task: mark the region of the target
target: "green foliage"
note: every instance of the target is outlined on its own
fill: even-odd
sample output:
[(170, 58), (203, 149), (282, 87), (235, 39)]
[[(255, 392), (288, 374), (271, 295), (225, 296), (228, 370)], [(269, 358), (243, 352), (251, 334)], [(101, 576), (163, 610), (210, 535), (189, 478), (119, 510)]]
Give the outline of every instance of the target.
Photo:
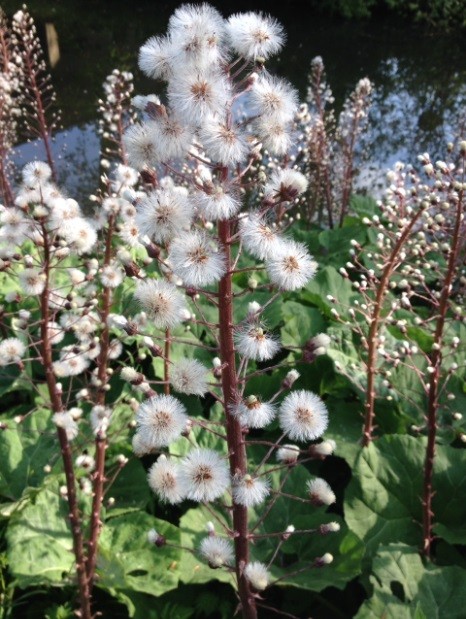
[[(365, 542), (367, 556), (375, 556), (380, 545), (388, 544), (394, 540), (418, 547), (422, 546), (421, 527), (422, 521), (421, 502), (425, 453), (425, 440), (403, 435), (384, 436), (360, 452), (353, 470), (353, 478), (346, 493), (345, 512), (346, 520), (351, 530)], [(464, 524), (466, 515), (466, 505), (463, 499), (466, 491), (466, 451), (438, 445), (434, 471), (434, 486), (436, 490), (433, 503), (437, 533), (452, 543), (466, 543)]]
[(128, 512), (138, 511), (145, 508), (149, 502), (151, 495), (147, 482), (147, 475), (139, 459), (131, 458), (119, 473), (115, 481), (110, 490), (111, 496), (115, 500), (115, 504), (107, 513), (107, 517), (119, 516)]
[(23, 588), (42, 584), (61, 586), (72, 581), (74, 574), (74, 556), (72, 550), (72, 542), (68, 519), (67, 503), (60, 497), (57, 482), (47, 485), (37, 493), (35, 497), (21, 510), (14, 513), (11, 517), (6, 536), (8, 547), (8, 558), (10, 571), (18, 587)]
[(316, 0), (312, 0), (313, 5), (320, 10), (340, 15), (348, 19), (370, 18), (376, 10), (388, 10), (405, 17), (409, 17), (417, 21), (424, 22), (441, 29), (466, 27), (466, 8), (463, 0), (411, 0), (407, 2), (403, 0), (326, 0), (317, 3)]
[(457, 567), (438, 568), (430, 564), (424, 565), (416, 549), (405, 544), (391, 544), (380, 548), (377, 556), (374, 560), (371, 582), (374, 587), (374, 594), (371, 599), (364, 603), (357, 615), (357, 619), (375, 619), (379, 617), (417, 619), (435, 619), (439, 618), (460, 619), (464, 616), (464, 609), (466, 602), (466, 571)]
[(281, 341), (284, 347), (302, 347), (312, 336), (316, 335), (322, 331), (325, 323), (320, 313), (317, 309), (293, 301), (289, 301), (283, 304), (282, 315), (284, 324), (281, 330)]
[(29, 487), (39, 488), (45, 478), (44, 465), (53, 465), (57, 459), (57, 441), (54, 425), (51, 421), (50, 411), (41, 408), (28, 414), (20, 424), (16, 423), (11, 418), (5, 421), (6, 429), (0, 432), (0, 460), (2, 464), (0, 470), (0, 497), (12, 502), (18, 501)]
[(349, 307), (351, 303), (351, 299), (355, 296), (351, 284), (348, 280), (343, 278), (333, 266), (326, 266), (318, 271), (316, 276), (306, 287), (301, 293), (301, 299), (316, 306), (327, 317), (331, 317), (331, 309), (335, 306), (328, 296), (338, 300), (339, 306)]
[(171, 543), (178, 545), (180, 540), (179, 532), (177, 528), (163, 521), (154, 518), (143, 512), (132, 512), (110, 519), (103, 530), (100, 540), (97, 568), (99, 576), (99, 586), (106, 589), (113, 594), (120, 591), (135, 591), (157, 596), (177, 586), (182, 562), (180, 549), (167, 547), (162, 550), (148, 543), (147, 534), (151, 528), (155, 528), (159, 534), (168, 538)]
[[(184, 553), (179, 573), (181, 582), (188, 584), (196, 584), (205, 583), (215, 579), (226, 583), (233, 584), (233, 579), (232, 575), (223, 570), (216, 570), (209, 568), (207, 564), (197, 556), (190, 553)], [(206, 527), (206, 523), (213, 518), (208, 511), (200, 507), (188, 510), (183, 516), (180, 521), (181, 536), (182, 546), (195, 550), (198, 548), (201, 541), (207, 534)], [(219, 517), (225, 522), (224, 518)]]
[[(343, 589), (345, 584), (361, 572), (361, 562), (364, 552), (364, 546), (355, 534), (349, 530), (342, 518), (332, 513), (325, 513), (325, 507), (315, 508), (303, 502), (280, 495), (264, 521), (264, 529), (267, 534), (285, 530), (291, 524), (298, 530), (317, 529), (322, 523), (337, 522), (341, 527), (340, 532), (324, 536), (318, 533), (291, 536), (282, 546), (280, 552), (282, 559), (276, 562), (272, 568), (273, 577), (278, 578), (280, 586), (292, 586), (311, 591), (320, 591), (330, 586)], [(288, 495), (301, 496), (305, 483), (313, 477), (302, 466), (292, 470), (282, 490)], [(277, 538), (266, 538), (256, 542), (252, 551), (255, 559), (267, 562), (277, 546)], [(334, 558), (333, 563), (324, 569), (311, 568), (315, 559), (325, 554), (330, 551)], [(259, 511), (252, 520), (252, 527), (261, 517), (263, 512)], [(277, 474), (273, 473), (271, 478), (276, 478)]]

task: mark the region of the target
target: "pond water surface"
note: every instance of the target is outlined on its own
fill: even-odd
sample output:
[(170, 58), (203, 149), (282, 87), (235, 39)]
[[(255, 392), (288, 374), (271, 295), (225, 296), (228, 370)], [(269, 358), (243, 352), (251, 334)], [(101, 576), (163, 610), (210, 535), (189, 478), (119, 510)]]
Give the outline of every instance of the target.
[[(433, 159), (443, 156), (447, 142), (464, 132), (466, 119), (466, 35), (459, 33), (440, 34), (415, 27), (398, 19), (381, 18), (365, 22), (348, 22), (315, 15), (293, 2), (275, 10), (263, 2), (237, 3), (231, 8), (224, 2), (214, 3), (225, 16), (239, 10), (266, 9), (281, 21), (287, 33), (287, 44), (280, 55), (268, 64), (270, 70), (289, 79), (299, 90), (302, 100), (306, 95), (307, 77), (311, 59), (318, 55), (323, 58), (337, 111), (360, 78), (368, 76), (374, 87), (368, 157), (360, 182), (372, 193), (380, 183), (387, 168), (398, 160), (414, 163), (418, 154), (428, 150)], [(177, 3), (137, 2), (131, 4), (115, 0), (111, 3), (72, 3), (73, 11), (53, 9), (41, 19), (53, 22), (58, 36), (60, 59), (52, 72), (66, 130), (58, 135), (55, 147), (60, 157), (60, 175), (70, 194), (82, 199), (94, 190), (98, 183), (99, 140), (96, 133), (96, 104), (104, 78), (114, 67), (134, 72), (137, 94), (161, 93), (163, 85), (145, 80), (137, 68), (138, 49), (148, 37), (165, 31), (168, 19)], [(15, 159), (19, 163), (41, 155), (39, 145), (27, 144), (19, 147)], [(44, 23), (39, 21), (39, 32), (44, 31)], [(11, 2), (5, 7), (9, 11)]]

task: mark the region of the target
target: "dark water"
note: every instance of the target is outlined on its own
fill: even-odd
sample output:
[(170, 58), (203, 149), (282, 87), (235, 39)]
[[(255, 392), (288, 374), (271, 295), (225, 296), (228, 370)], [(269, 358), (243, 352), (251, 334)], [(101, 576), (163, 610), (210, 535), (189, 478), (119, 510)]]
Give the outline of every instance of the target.
[[(374, 87), (368, 162), (364, 167), (361, 182), (371, 191), (380, 181), (386, 169), (398, 160), (415, 162), (417, 154), (428, 150), (434, 159), (444, 154), (446, 143), (463, 131), (466, 118), (466, 34), (456, 33), (441, 34), (416, 27), (399, 19), (382, 17), (366, 22), (348, 22), (310, 13), (305, 4), (291, 1), (275, 6), (259, 2), (236, 2), (233, 6), (228, 2), (213, 3), (225, 16), (240, 10), (265, 10), (281, 21), (287, 33), (287, 43), (280, 56), (268, 64), (270, 70), (288, 78), (299, 90), (304, 100), (310, 62), (317, 54), (323, 57), (337, 110), (360, 78), (369, 77)], [(58, 136), (56, 148), (62, 159), (62, 175), (70, 191), (82, 197), (91, 192), (97, 183), (98, 143), (94, 124), (96, 103), (105, 77), (114, 67), (131, 71), (135, 74), (136, 93), (160, 92), (161, 85), (144, 79), (137, 68), (137, 50), (149, 36), (164, 32), (170, 15), (179, 3), (139, 2), (105, 2), (60, 0), (44, 2), (29, 3), (30, 12), (38, 19), (39, 32), (43, 31), (45, 22), (53, 23), (57, 31), (60, 48), (60, 60), (52, 72), (67, 132)], [(40, 154), (40, 148), (27, 144), (18, 150), (23, 161)], [(11, 14), (20, 5), (8, 0), (1, 5)]]

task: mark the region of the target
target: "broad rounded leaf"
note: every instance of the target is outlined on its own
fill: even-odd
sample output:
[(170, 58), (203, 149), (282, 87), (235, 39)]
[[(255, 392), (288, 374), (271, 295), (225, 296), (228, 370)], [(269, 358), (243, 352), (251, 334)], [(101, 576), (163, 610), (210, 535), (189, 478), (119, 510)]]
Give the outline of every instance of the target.
[(22, 588), (40, 584), (55, 585), (62, 585), (71, 582), (74, 576), (73, 566), (75, 562), (66, 501), (59, 496), (58, 484), (50, 485), (39, 491), (30, 504), (11, 517), (7, 531), (7, 552), (10, 571), (17, 585)]
[(180, 568), (184, 560), (179, 549), (168, 546), (158, 547), (149, 543), (147, 536), (149, 530), (154, 528), (170, 542), (179, 546), (180, 540), (179, 530), (165, 521), (158, 520), (143, 512), (132, 512), (111, 519), (106, 523), (100, 536), (97, 569), (99, 576), (99, 586), (107, 589), (111, 592), (129, 590), (143, 592), (153, 595), (159, 595), (176, 587), (178, 583)]

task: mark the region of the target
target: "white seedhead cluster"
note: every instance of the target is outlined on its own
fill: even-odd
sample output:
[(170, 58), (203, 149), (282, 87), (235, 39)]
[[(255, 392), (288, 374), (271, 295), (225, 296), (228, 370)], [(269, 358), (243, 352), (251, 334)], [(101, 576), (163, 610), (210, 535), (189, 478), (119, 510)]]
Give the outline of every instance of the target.
[[(268, 73), (265, 60), (280, 50), (285, 39), (281, 26), (269, 16), (253, 13), (236, 14), (225, 20), (213, 7), (183, 5), (171, 16), (167, 34), (149, 39), (140, 50), (139, 66), (150, 77), (167, 82), (158, 94), (135, 97), (130, 107), (131, 75), (114, 72), (105, 83), (106, 99), (100, 102), (101, 128), (106, 147), (103, 168), (115, 157), (122, 159), (92, 198), (98, 215), (90, 218), (54, 184), (51, 167), (38, 161), (25, 166), (22, 186), (12, 207), (0, 209), (0, 270), (16, 277), (2, 316), (12, 324), (0, 345), (0, 366), (15, 365), (22, 370), (30, 360), (42, 363), (50, 401), (51, 418), (57, 428), (67, 481), (61, 496), (68, 501), (71, 521), (80, 520), (74, 468), (80, 469), (81, 490), (92, 495), (89, 544), (84, 541), (84, 529), (72, 526), (79, 586), (84, 590), (94, 577), (101, 505), (105, 495), (105, 451), (112, 436), (122, 430), (115, 409), (134, 415), (130, 422), (134, 455), (151, 457), (147, 483), (161, 502), (170, 505), (193, 501), (217, 522), (208, 524), (206, 536), (191, 549), (211, 567), (235, 571), (243, 616), (252, 618), (258, 592), (293, 573), (274, 575), (273, 564), (283, 544), (297, 534), (337, 532), (339, 524), (329, 522), (312, 531), (297, 529), (278, 506), (286, 499), (309, 507), (331, 505), (337, 499), (325, 480), (306, 475), (298, 498), (292, 477), (299, 464), (331, 455), (336, 447), (333, 441), (321, 441), (330, 417), (322, 398), (299, 386), (300, 373), (292, 367), (297, 352), (280, 344), (280, 308), (273, 303), (309, 284), (318, 269), (305, 243), (296, 241), (286, 229), (292, 220), (287, 214), (307, 189), (307, 178), (289, 162), (299, 97), (287, 82)], [(267, 534), (268, 546), (261, 545), (263, 520), (274, 511), (279, 530)], [(305, 354), (322, 355), (330, 341), (322, 333)], [(86, 434), (94, 439), (94, 452), (70, 453)], [(172, 542), (152, 529), (147, 538), (158, 547)], [(329, 564), (330, 553), (309, 562), (309, 569)], [(115, 461), (118, 471), (127, 463), (122, 454)], [(20, 301), (30, 309), (17, 312)]]
[[(215, 501), (215, 510), (226, 506), (233, 519), (222, 538), (212, 528), (197, 550), (212, 568), (236, 568), (242, 608), (253, 602), (249, 590), (263, 591), (273, 580), (269, 565), (249, 558), (251, 508), (269, 511), (282, 495), (285, 479), (300, 460), (330, 456), (335, 445), (312, 450), (302, 443), (320, 440), (328, 425), (328, 411), (319, 396), (303, 389), (290, 391), (299, 374), (295, 369), (283, 372), (273, 395), (266, 398), (250, 392), (248, 378), (291, 365), (293, 358), (267, 324), (267, 308), (283, 293), (304, 288), (318, 269), (305, 244), (286, 234), (283, 215), (307, 189), (307, 179), (286, 161), (293, 138), (293, 121), (298, 108), (298, 95), (287, 82), (269, 74), (264, 65), (268, 57), (280, 50), (285, 40), (281, 26), (271, 17), (254, 13), (235, 14), (226, 20), (211, 5), (182, 5), (170, 18), (167, 35), (151, 37), (140, 49), (139, 66), (147, 76), (166, 82), (166, 88), (148, 96), (137, 96), (133, 103), (141, 112), (141, 122), (130, 127), (123, 138), (129, 162), (146, 182), (145, 194), (134, 195), (135, 219), (141, 239), (155, 265), (140, 276), (133, 294), (148, 321), (133, 328), (149, 342), (149, 352), (161, 360), (159, 381), (125, 367), (121, 375), (148, 398), (138, 407), (133, 445), (136, 455), (161, 453), (149, 470), (149, 485), (162, 502), (176, 504), (188, 499), (202, 504)], [(263, 442), (265, 451), (259, 465), (247, 453), (250, 434), (272, 425), (274, 439)], [(336, 498), (324, 480), (309, 480), (308, 505), (330, 505)], [(189, 406), (177, 399), (180, 394), (210, 397), (210, 417), (190, 416)], [(290, 522), (283, 522), (280, 544), (297, 532)], [(193, 345), (192, 358), (176, 354), (178, 342)], [(158, 547), (171, 542), (153, 531), (150, 537)], [(264, 155), (278, 162), (272, 168), (259, 165)], [(302, 444), (285, 444), (288, 439)]]

